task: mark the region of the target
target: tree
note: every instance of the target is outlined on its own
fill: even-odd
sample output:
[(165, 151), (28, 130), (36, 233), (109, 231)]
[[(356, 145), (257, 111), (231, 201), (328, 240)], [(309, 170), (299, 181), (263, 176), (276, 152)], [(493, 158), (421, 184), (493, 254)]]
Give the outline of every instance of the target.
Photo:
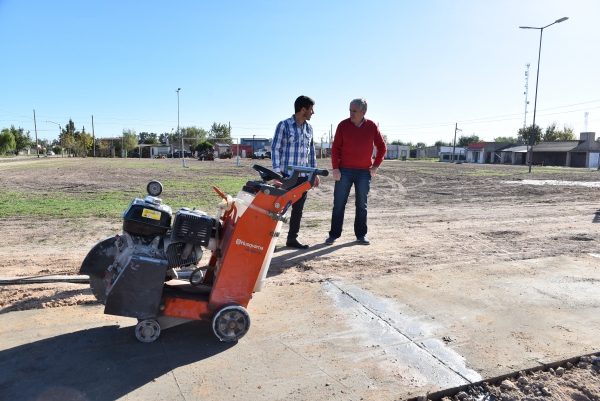
[(195, 149), (196, 146), (204, 140), (205, 140), (208, 135), (208, 133), (205, 129), (196, 127), (195, 125), (190, 127), (182, 128), (182, 137), (187, 139), (192, 138), (190, 145), (190, 149)]
[(60, 139), (63, 147), (69, 150), (74, 154), (77, 143), (76, 138), (80, 133), (75, 129), (75, 125), (72, 119), (69, 119), (69, 122), (65, 126), (60, 135)]
[(16, 149), (16, 142), (14, 136), (9, 129), (5, 128), (1, 131), (0, 136), (0, 153), (4, 154), (4, 153), (12, 151)]
[(196, 127), (197, 126), (193, 126), (189, 127), (181, 128), (181, 131), (184, 138), (191, 138), (204, 139), (208, 136), (208, 132), (205, 129)]
[(529, 140), (530, 136), (533, 136), (534, 144), (538, 143), (541, 141), (542, 135), (542, 131), (540, 127), (536, 125), (536, 126), (531, 125), (524, 128), (520, 128), (518, 131), (519, 135), (522, 136), (523, 139), (525, 143), (529, 144)]
[(209, 132), (210, 136), (223, 142), (227, 143), (232, 144), (232, 141), (230, 135), (230, 130), (228, 125), (224, 124), (219, 124), (213, 123)]
[(574, 131), (573, 127), (571, 126), (564, 125), (562, 130), (557, 129), (557, 122), (552, 122), (554, 123), (549, 124), (544, 133), (543, 138), (544, 141), (556, 141), (571, 140), (575, 140)]
[(481, 142), (480, 138), (476, 135), (474, 133), (470, 136), (465, 136), (461, 135), (458, 141), (457, 146), (462, 147), (466, 147), (471, 144)]
[(10, 131), (14, 137), (16, 145), (15, 146), (15, 150), (19, 151), (31, 148), (34, 143), (30, 135), (30, 131), (27, 131), (27, 133), (24, 133), (24, 129), (20, 127), (17, 129), (11, 124)]
[(159, 143), (158, 140), (158, 135), (155, 133), (141, 132), (139, 135), (139, 144), (155, 144)]
[(126, 152), (130, 151), (138, 146), (138, 137), (135, 130), (134, 129), (124, 128), (122, 133), (123, 139), (123, 146)]
[(505, 137), (499, 136), (501, 137), (494, 138), (494, 142), (510, 143), (514, 143), (518, 142), (516, 138), (512, 137)]
[(156, 137), (148, 137), (142, 142), (140, 143), (147, 144), (157, 144), (159, 143)]
[(163, 133), (158, 136), (158, 141), (161, 143), (166, 143), (167, 140), (169, 140), (170, 142), (169, 133)]
[(416, 148), (422, 148), (427, 147), (427, 144), (423, 142), (417, 142), (416, 146), (415, 144)]
[(434, 146), (452, 146), (452, 142), (447, 142), (440, 140), (439, 140), (435, 142)]
[(198, 142), (194, 148), (195, 151), (201, 152), (212, 149), (214, 147), (213, 146), (209, 141), (205, 140), (202, 140)]
[(100, 140), (101, 141), (97, 141), (96, 145), (98, 153), (101, 155), (105, 154), (105, 151), (107, 154), (110, 147), (110, 145), (108, 142)]
[(409, 146), (410, 149), (415, 149), (415, 145), (411, 142), (405, 142), (398, 140), (396, 140), (391, 143), (392, 145)]
[[(68, 150), (72, 150), (73, 149), (75, 145), (75, 141), (74, 137), (70, 134), (68, 133), (66, 133), (62, 135), (62, 141), (64, 148)], [(69, 152), (66, 153), (69, 154)]]
[(85, 157), (92, 152), (94, 143), (93, 139), (91, 134), (87, 133), (84, 127), (81, 132), (76, 132), (76, 135), (74, 137), (75, 142), (74, 146), (75, 154), (81, 157)]

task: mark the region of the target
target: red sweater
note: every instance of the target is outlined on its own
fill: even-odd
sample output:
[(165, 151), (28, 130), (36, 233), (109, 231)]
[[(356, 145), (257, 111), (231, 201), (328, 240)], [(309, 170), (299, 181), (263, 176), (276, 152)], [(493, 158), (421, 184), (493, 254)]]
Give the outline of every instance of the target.
[[(374, 166), (379, 166), (383, 161), (387, 148), (384, 140), (376, 124), (372, 120), (365, 119), (362, 125), (358, 128), (349, 118), (340, 122), (336, 130), (334, 141), (331, 148), (332, 162), (333, 169), (345, 168), (366, 170)], [(373, 147), (377, 148), (376, 158), (373, 161)]]

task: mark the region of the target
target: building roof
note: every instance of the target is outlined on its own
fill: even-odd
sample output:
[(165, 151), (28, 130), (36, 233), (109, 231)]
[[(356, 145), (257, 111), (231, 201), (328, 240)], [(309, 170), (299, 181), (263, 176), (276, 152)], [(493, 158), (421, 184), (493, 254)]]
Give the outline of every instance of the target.
[(538, 144), (533, 146), (533, 152), (567, 152), (572, 150), (577, 147), (580, 142), (576, 140), (574, 141), (556, 141), (542, 142)]
[(528, 150), (528, 146), (526, 145), (515, 145), (505, 148), (500, 150), (500, 151), (505, 152), (525, 152)]
[[(516, 144), (512, 143), (506, 143), (504, 144), (506, 145), (497, 147), (494, 151), (496, 152), (501, 151), (505, 151), (503, 150), (508, 149), (514, 146)], [(496, 144), (499, 144), (497, 141)]]
[(468, 145), (467, 150), (477, 150), (485, 148), (485, 142), (478, 142), (480, 143), (475, 143)]

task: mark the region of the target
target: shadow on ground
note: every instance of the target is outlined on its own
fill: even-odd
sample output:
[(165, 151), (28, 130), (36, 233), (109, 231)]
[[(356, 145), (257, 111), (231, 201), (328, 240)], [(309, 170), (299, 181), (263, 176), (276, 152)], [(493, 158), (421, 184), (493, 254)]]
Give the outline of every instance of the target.
[(595, 214), (593, 221), (593, 223), (600, 223), (600, 210), (598, 210)]
[(135, 337), (133, 327), (105, 326), (66, 334), (30, 343), (0, 352), (0, 398), (4, 400), (35, 400), (54, 401), (93, 400), (105, 401), (118, 399), (179, 367), (204, 360), (231, 348), (236, 344), (219, 342), (213, 334), (209, 323), (191, 322), (163, 331), (159, 339), (152, 343), (141, 343)]
[[(304, 262), (326, 255), (344, 248), (356, 246), (365, 246), (359, 244), (356, 242), (351, 242), (349, 243), (343, 243), (336, 245), (331, 245), (321, 244), (309, 247), (309, 249), (297, 250), (273, 257), (271, 261), (270, 268), (266, 277), (271, 277), (276, 276), (282, 273), (282, 269), (290, 268)], [(283, 251), (292, 249), (294, 248), (282, 247), (274, 250), (274, 255)]]

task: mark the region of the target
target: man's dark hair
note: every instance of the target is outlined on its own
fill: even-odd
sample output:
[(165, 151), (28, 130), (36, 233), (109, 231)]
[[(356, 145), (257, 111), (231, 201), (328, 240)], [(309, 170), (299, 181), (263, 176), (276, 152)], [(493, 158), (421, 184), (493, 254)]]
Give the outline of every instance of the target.
[(315, 102), (314, 100), (309, 97), (305, 96), (299, 96), (296, 100), (294, 104), (295, 112), (296, 113), (302, 110), (302, 108), (306, 108), (307, 110), (312, 106), (314, 106)]

